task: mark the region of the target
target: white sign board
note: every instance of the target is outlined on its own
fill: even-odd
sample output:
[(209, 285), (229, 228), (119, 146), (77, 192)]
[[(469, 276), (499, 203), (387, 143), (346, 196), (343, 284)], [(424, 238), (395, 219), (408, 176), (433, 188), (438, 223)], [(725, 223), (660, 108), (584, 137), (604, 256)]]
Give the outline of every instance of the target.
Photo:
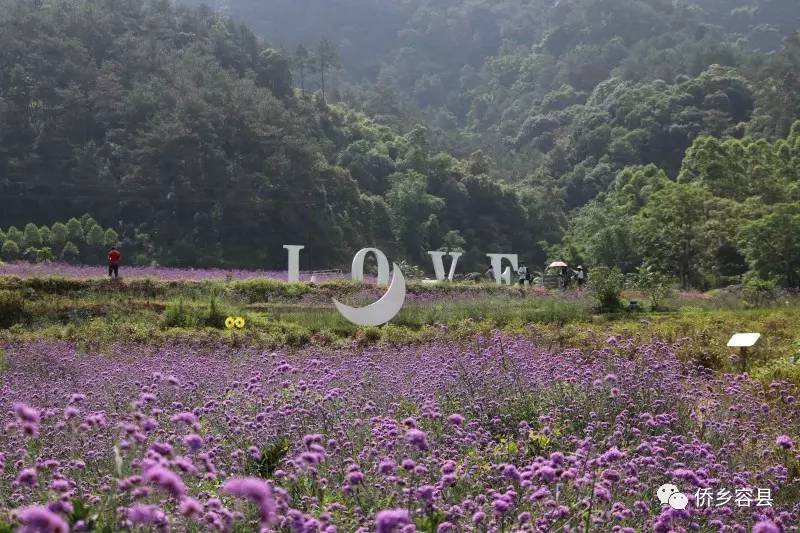
[(728, 347), (750, 347), (756, 344), (761, 335), (760, 333), (738, 333), (733, 335), (730, 339), (727, 344)]

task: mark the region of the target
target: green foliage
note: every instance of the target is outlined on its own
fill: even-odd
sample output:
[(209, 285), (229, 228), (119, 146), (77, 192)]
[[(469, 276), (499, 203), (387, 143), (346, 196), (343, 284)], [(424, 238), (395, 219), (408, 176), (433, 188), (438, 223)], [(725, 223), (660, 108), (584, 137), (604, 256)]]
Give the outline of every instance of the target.
[(748, 276), (745, 281), (743, 295), (744, 300), (751, 306), (758, 307), (762, 307), (774, 302), (777, 297), (777, 290), (776, 292), (777, 282), (775, 279), (763, 279), (753, 276)]
[(641, 266), (637, 272), (637, 288), (646, 294), (650, 300), (651, 310), (655, 311), (660, 309), (664, 301), (672, 295), (672, 280), (657, 270), (651, 267)]
[(64, 261), (69, 262), (76, 262), (80, 255), (80, 252), (77, 246), (72, 242), (68, 241), (63, 248), (60, 254), (60, 258)]
[(41, 239), (42, 244), (49, 247), (52, 243), (52, 237), (50, 228), (47, 226), (42, 226), (39, 228), (39, 232)]
[(104, 239), (105, 235), (103, 229), (98, 225), (93, 225), (89, 230), (86, 235), (86, 242), (89, 246), (96, 247), (101, 247), (104, 243)]
[(618, 310), (621, 306), (620, 296), (624, 287), (625, 278), (619, 267), (610, 267), (600, 266), (592, 269), (589, 276), (588, 284), (599, 307), (603, 311), (609, 312)]
[(224, 323), (226, 318), (232, 314), (223, 308), (215, 297), (212, 297), (209, 301), (206, 313), (202, 318), (202, 324), (206, 326), (221, 329), (225, 327)]
[(8, 261), (18, 259), (20, 254), (20, 250), (18, 245), (14, 240), (9, 239), (4, 242), (0, 248), (0, 255), (2, 259)]
[(119, 237), (116, 231), (110, 228), (107, 228), (103, 235), (102, 242), (106, 247), (114, 246), (118, 244)]
[(60, 259), (72, 262), (77, 261), (81, 255), (82, 248), (90, 257), (99, 252), (101, 246), (116, 243), (118, 239), (117, 233), (112, 229), (103, 230), (88, 214), (82, 216), (80, 220), (73, 218), (66, 224), (59, 222), (53, 224), (52, 228), (45, 226), (38, 228), (32, 223), (28, 223), (22, 232), (11, 226), (5, 234), (7, 240), (0, 239), (0, 243), (11, 242), (4, 255), (0, 247), (0, 254), (7, 260), (17, 259), (21, 257), (32, 262), (50, 261), (56, 258), (56, 251)]
[(174, 327), (187, 328), (197, 326), (197, 318), (184, 303), (183, 299), (180, 299), (176, 302), (172, 302), (168, 304), (161, 318), (160, 325), (165, 328), (176, 328)]
[(80, 243), (84, 242), (85, 238), (84, 229), (79, 220), (73, 217), (66, 222), (67, 236), (70, 242), (75, 243)]
[(261, 452), (258, 459), (249, 458), (245, 469), (249, 474), (266, 479), (270, 479), (279, 466), (281, 461), (286, 457), (290, 450), (290, 441), (286, 436), (281, 436), (268, 443), (264, 446), (260, 448)]
[(22, 247), (26, 249), (29, 248), (39, 248), (42, 244), (42, 240), (41, 235), (38, 228), (35, 224), (29, 223), (25, 227), (23, 232)]
[(24, 299), (21, 293), (16, 291), (0, 290), (0, 327), (8, 327), (20, 321), (25, 316), (25, 310)]
[(18, 245), (21, 245), (23, 241), (23, 232), (18, 229), (14, 226), (10, 226), (6, 233), (6, 239), (14, 242)]
[[(486, 250), (525, 251), (528, 265), (545, 261), (548, 250), (592, 266), (615, 266), (627, 273), (646, 263), (685, 286), (708, 287), (737, 283), (747, 270), (795, 288), (800, 284), (792, 238), (798, 234), (790, 207), (800, 199), (797, 176), (800, 105), (800, 36), (795, 34), (800, 5), (792, 0), (686, 0), (471, 1), (466, 3), (410, 1), (339, 2), (333, 11), (324, 0), (308, 0), (299, 11), (294, 1), (210, 0), (223, 11), (177, 9), (165, 3), (134, 0), (123, 9), (105, 3), (3, 0), (0, 19), (0, 94), (0, 166), (10, 173), (0, 184), (0, 195), (21, 199), (3, 207), (2, 224), (64, 220), (87, 207), (99, 221), (123, 221), (113, 236), (88, 215), (52, 226), (51, 235), (9, 228), (5, 240), (18, 244), (16, 254), (38, 259), (43, 245), (70, 261), (93, 258), (98, 246), (118, 242), (135, 263), (284, 267), (283, 243), (303, 242), (310, 269), (346, 266), (350, 251), (369, 243), (412, 263), (427, 264), (427, 249), (463, 249), (462, 270), (484, 270)], [(240, 18), (259, 34), (296, 50), (292, 58), (235, 23)], [(759, 242), (780, 242), (771, 250), (759, 248)], [(251, 235), (265, 236), (254, 248)]]
[(161, 328), (186, 328), (209, 327), (224, 330), (226, 317), (235, 315), (227, 307), (219, 302), (217, 298), (212, 296), (208, 301), (207, 305), (188, 304), (184, 302), (183, 298), (170, 302), (166, 307), (161, 317), (160, 324)]
[(778, 204), (769, 208), (763, 216), (751, 221), (742, 228), (741, 234), (744, 253), (753, 271), (764, 279), (778, 278), (784, 285), (795, 288), (800, 284), (800, 208), (796, 202), (791, 204)]
[(68, 231), (66, 225), (60, 222), (56, 222), (58, 223), (53, 224), (51, 231), (51, 241), (53, 245), (56, 249), (63, 249), (63, 247), (66, 243), (68, 239)]

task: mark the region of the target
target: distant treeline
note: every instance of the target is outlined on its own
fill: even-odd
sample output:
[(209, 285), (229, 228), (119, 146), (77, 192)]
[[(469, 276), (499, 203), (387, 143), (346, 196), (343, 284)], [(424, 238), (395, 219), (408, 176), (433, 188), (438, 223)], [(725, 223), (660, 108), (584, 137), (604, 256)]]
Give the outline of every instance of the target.
[(50, 226), (45, 225), (40, 227), (32, 223), (26, 224), (22, 230), (14, 226), (0, 229), (0, 258), (6, 261), (20, 260), (22, 259), (34, 262), (57, 260), (69, 262), (101, 262), (105, 259), (104, 248), (118, 244), (118, 234), (114, 229), (101, 227), (90, 215), (84, 214), (80, 219), (72, 218), (65, 223), (57, 222)]

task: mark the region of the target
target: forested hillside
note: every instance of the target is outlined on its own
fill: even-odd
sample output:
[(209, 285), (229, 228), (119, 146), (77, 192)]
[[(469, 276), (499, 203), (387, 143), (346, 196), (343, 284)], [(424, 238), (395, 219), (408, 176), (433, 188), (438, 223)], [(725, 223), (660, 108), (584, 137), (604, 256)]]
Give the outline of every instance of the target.
[(3, 0), (0, 4), (0, 197), (3, 203), (0, 225), (50, 224), (89, 212), (102, 224), (115, 227), (134, 258), (172, 264), (221, 264), (284, 268), (286, 243), (305, 243), (304, 268), (345, 265), (354, 248), (371, 243), (420, 263), (426, 250), (448, 244), (468, 248), (472, 264), (483, 264), (478, 251), (487, 248), (535, 250), (537, 240), (558, 238), (558, 225), (542, 219), (546, 202), (534, 194), (520, 196), (486, 177), (480, 161), (459, 161), (428, 149), (424, 128), (402, 134), (339, 105), (328, 107), (319, 95), (294, 94), (288, 59), (240, 25), (209, 10), (174, 9), (167, 1), (51, 1)]
[[(689, 285), (710, 286), (733, 282), (748, 272), (796, 286), (800, 277), (800, 254), (796, 250), (798, 127), (791, 128), (800, 115), (800, 4), (793, 0), (462, 0), (309, 0), (264, 2), (249, 0), (184, 0), (181, 9), (164, 0), (0, 1), (0, 227), (50, 224), (89, 212), (103, 226), (114, 228), (139, 261), (277, 267), (286, 263), (282, 243), (305, 243), (304, 267), (343, 266), (356, 246), (377, 245), (400, 258), (427, 265), (426, 249), (465, 248), (464, 269), (482, 268), (487, 251), (515, 251), (536, 265), (552, 257), (631, 270), (648, 263)], [(759, 244), (771, 230), (783, 238), (767, 259)], [(681, 209), (697, 204), (701, 217), (689, 222)]]

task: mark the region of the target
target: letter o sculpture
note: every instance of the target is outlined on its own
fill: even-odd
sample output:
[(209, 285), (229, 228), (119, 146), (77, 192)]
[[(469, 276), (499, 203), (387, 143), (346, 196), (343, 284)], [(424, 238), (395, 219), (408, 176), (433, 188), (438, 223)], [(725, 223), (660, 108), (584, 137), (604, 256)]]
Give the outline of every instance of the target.
[(358, 251), (355, 255), (352, 262), (352, 280), (362, 282), (364, 278), (364, 261), (368, 253), (373, 253), (377, 259), (378, 269), (377, 284), (380, 286), (388, 286), (390, 275), (389, 263), (387, 258), (383, 252), (376, 248), (365, 248)]

